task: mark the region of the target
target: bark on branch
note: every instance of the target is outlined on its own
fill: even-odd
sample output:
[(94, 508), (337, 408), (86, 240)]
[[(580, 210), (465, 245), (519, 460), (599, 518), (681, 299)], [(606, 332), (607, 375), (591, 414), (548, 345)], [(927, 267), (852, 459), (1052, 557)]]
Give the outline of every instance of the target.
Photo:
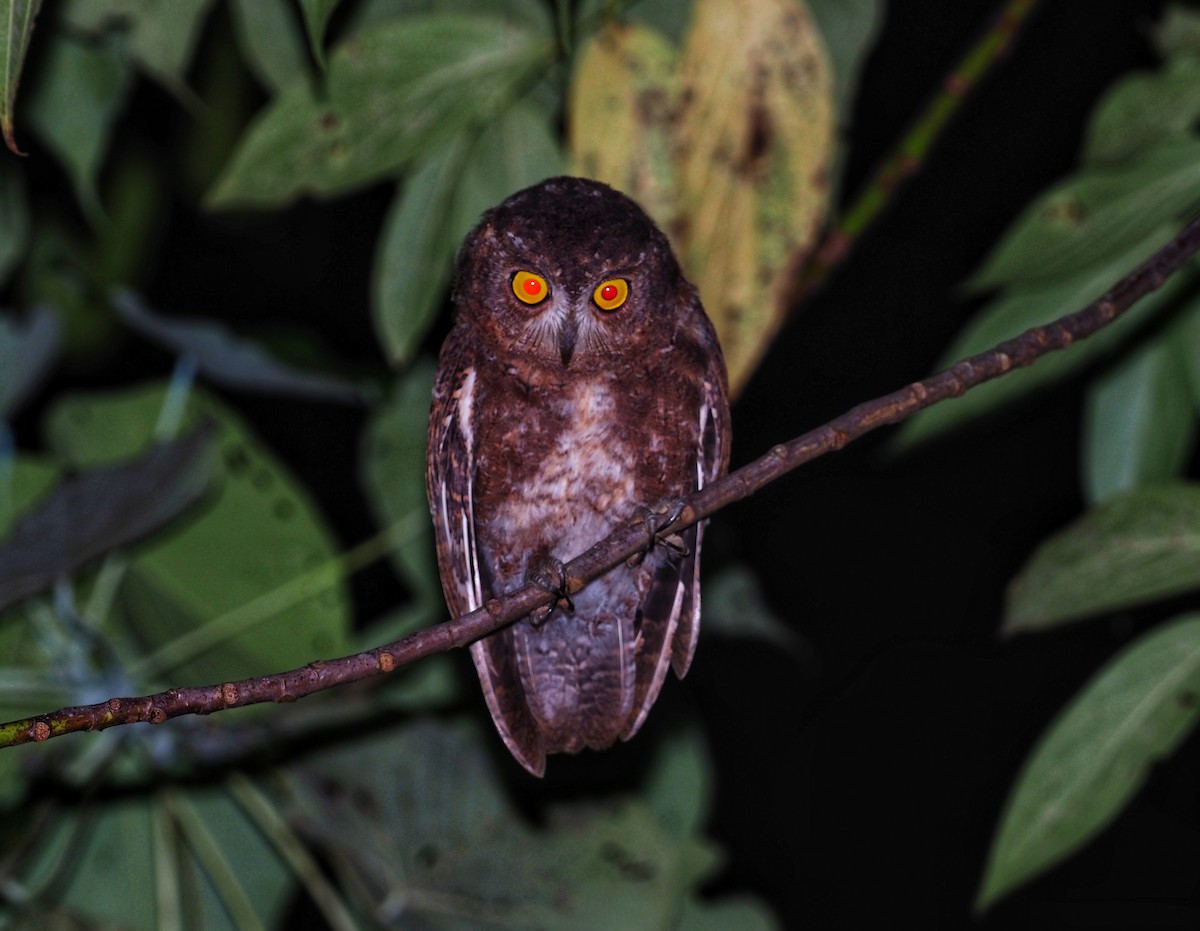
[[(1097, 332), (1162, 284), (1200, 249), (1200, 218), (1196, 218), (1159, 251), (1086, 308), (961, 361), (946, 370), (887, 395), (859, 405), (821, 427), (771, 449), (767, 454), (687, 498), (676, 520), (658, 531), (662, 539), (755, 492), (812, 459), (839, 449), (877, 428), (900, 422), (920, 410), (949, 399)], [(161, 693), (74, 707), (0, 725), (0, 747), (40, 741), (76, 731), (95, 730), (136, 722), (161, 723), (184, 714), (206, 714), (250, 704), (292, 701), (334, 686), (393, 672), (424, 657), (464, 646), (550, 602), (552, 596), (536, 586), (529, 586), (489, 601), (480, 609), (374, 649), (346, 657), (315, 662), (290, 671), (200, 687), (170, 689)], [(569, 588), (573, 591), (643, 550), (647, 543), (644, 521), (638, 520), (609, 536), (566, 565)]]

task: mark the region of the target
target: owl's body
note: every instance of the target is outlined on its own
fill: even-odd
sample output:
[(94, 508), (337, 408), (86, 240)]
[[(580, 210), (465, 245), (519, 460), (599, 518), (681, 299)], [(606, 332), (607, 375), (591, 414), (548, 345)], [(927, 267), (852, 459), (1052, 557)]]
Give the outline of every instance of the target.
[[(455, 296), (457, 321), (442, 351), (430, 423), (428, 481), (443, 586), (452, 615), (466, 612), (572, 558), (638, 515), (639, 508), (686, 495), (725, 471), (729, 437), (724, 367), (713, 330), (661, 233), (632, 201), (599, 183), (559, 177), (519, 193), (488, 213), (462, 247)], [(560, 607), (539, 623), (529, 617), (472, 645), (472, 654), (490, 710), (505, 743), (524, 766), (540, 776), (546, 753), (605, 747), (638, 731), (671, 664), (681, 677), (691, 663), (699, 620), (699, 527), (684, 534), (685, 551), (659, 545), (637, 565), (622, 565), (574, 595), (572, 611)], [(537, 278), (533, 294), (522, 294), (523, 275)]]

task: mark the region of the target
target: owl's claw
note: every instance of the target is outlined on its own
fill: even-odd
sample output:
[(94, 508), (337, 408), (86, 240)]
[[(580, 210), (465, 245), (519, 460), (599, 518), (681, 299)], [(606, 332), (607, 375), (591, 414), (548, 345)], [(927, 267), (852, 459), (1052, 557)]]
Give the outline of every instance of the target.
[(557, 608), (561, 607), (569, 614), (573, 614), (575, 609), (568, 588), (568, 582), (564, 564), (559, 560), (545, 553), (535, 555), (531, 560), (526, 577), (527, 583), (532, 584), (555, 596), (555, 601), (534, 610), (530, 615), (531, 623), (536, 627), (546, 622)]
[(661, 530), (674, 522), (684, 510), (686, 503), (680, 498), (665, 500), (653, 508), (642, 506), (638, 508), (636, 518), (643, 522), (647, 533), (647, 543), (645, 549), (627, 560), (627, 565), (634, 567), (641, 564), (649, 553), (653, 551), (655, 545), (661, 545), (677, 556), (684, 557), (690, 553), (679, 534), (671, 534), (660, 539), (658, 535)]

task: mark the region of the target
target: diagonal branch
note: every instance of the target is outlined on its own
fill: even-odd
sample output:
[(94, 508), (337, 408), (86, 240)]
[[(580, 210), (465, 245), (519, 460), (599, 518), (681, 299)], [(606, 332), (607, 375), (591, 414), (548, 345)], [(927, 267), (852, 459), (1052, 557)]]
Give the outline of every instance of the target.
[(898, 145), (878, 168), (834, 227), (830, 229), (799, 271), (792, 296), (793, 307), (820, 287), (847, 258), (855, 244), (895, 197), (896, 193), (917, 171), (951, 119), (971, 93), (1008, 50), (1024, 22), (1037, 5), (1038, 0), (1008, 0), (994, 16), (988, 28), (943, 81), (941, 89), (910, 127)]
[[(662, 539), (748, 496), (812, 459), (841, 448), (879, 427), (900, 422), (916, 412), (1032, 362), (1044, 354), (1064, 348), (1106, 326), (1148, 293), (1158, 288), (1200, 248), (1199, 217), (1187, 225), (1174, 239), (1086, 308), (958, 362), (950, 368), (890, 394), (859, 405), (825, 425), (770, 450), (765, 455), (687, 498), (676, 520), (658, 531)], [(291, 701), (338, 685), (388, 673), (430, 655), (466, 645), (550, 602), (552, 596), (537, 586), (528, 586), (488, 601), (482, 608), (378, 648), (342, 658), (314, 662), (290, 671), (202, 687), (168, 689), (158, 694), (61, 709), (51, 713), (0, 725), (0, 747), (33, 742), (81, 730), (97, 730), (134, 722), (160, 723), (184, 714), (206, 714), (249, 704)], [(647, 542), (644, 522), (636, 521), (612, 534), (566, 565), (571, 593), (646, 548)]]

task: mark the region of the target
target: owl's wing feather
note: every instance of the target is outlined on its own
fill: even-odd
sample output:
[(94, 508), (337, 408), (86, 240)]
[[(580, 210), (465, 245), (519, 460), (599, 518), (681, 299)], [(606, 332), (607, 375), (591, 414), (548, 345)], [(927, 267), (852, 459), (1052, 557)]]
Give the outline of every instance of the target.
[(649, 587), (640, 607), (639, 641), (635, 651), (636, 672), (631, 716), (620, 736), (627, 741), (639, 730), (656, 700), (665, 678), (672, 654), (672, 643), (676, 637), (682, 607), (686, 598), (687, 579), (690, 574), (687, 567), (694, 559), (690, 529), (684, 537), (690, 554), (682, 556), (660, 548), (647, 556), (644, 566), (656, 565)]
[[(729, 458), (728, 402), (723, 368), (719, 371), (710, 371), (704, 382), (704, 390), (699, 416), (697, 455), (697, 489), (705, 487), (725, 472)], [(699, 632), (701, 599), (700, 586), (700, 554), (705, 522), (701, 521), (685, 534), (685, 542), (691, 554), (682, 569), (683, 604), (681, 608), (679, 624), (673, 642), (671, 665), (679, 679), (686, 674), (693, 660)]]
[[(637, 733), (657, 698), (669, 665), (681, 679), (689, 669), (694, 655), (700, 622), (700, 555), (704, 526), (703, 521), (679, 534), (687, 552), (680, 556), (661, 549), (651, 556), (661, 561), (641, 608), (641, 642), (638, 652), (639, 669), (634, 704), (636, 711), (622, 735), (626, 740)], [(723, 367), (714, 367), (707, 373), (697, 419), (696, 442), (696, 491), (713, 481), (726, 470), (729, 452), (728, 405)]]
[(437, 453), (430, 457), (427, 472), (428, 496), (435, 525), (439, 567), (443, 589), (452, 615), (458, 616), (479, 607), (482, 603), (481, 586), (474, 535), (472, 491), (474, 470), (474, 440), (472, 424), (475, 369), (470, 367), (440, 375), (435, 386), (433, 414), (430, 423), (429, 445)]
[[(470, 365), (441, 368), (435, 386), (428, 447), (437, 453), (428, 457), (427, 490), (435, 529), (442, 586), (451, 615), (458, 616), (482, 606), (484, 586), (476, 546), (473, 495), (475, 468), (476, 369)], [(490, 713), (503, 740), (518, 761), (534, 775), (542, 776), (545, 765), (545, 751), (540, 733), (529, 712), (513, 660), (512, 630), (505, 629), (473, 643), (470, 649)]]

